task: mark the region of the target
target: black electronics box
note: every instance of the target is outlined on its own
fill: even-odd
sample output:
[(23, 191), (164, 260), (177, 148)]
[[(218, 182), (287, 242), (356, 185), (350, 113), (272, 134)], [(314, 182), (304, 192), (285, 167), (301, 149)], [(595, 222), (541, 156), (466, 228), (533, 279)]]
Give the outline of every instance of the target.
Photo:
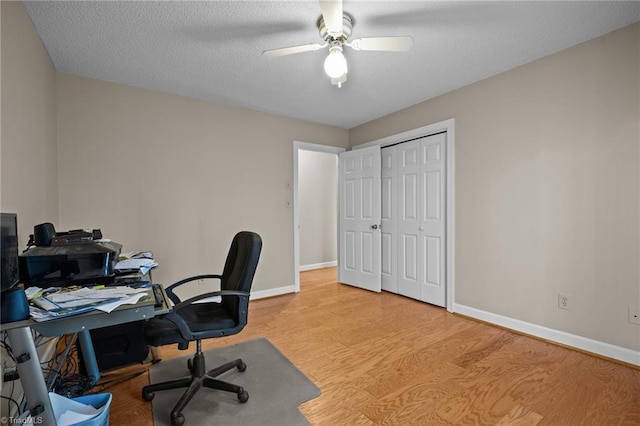
[(115, 268), (122, 246), (112, 241), (96, 241), (82, 244), (73, 244), (58, 246), (37, 246), (31, 247), (19, 256), (20, 276), (27, 286), (38, 286), (43, 288), (52, 287), (63, 287), (73, 285), (96, 284), (113, 282), (115, 275)]
[[(90, 333), (98, 368), (100, 372), (122, 367), (143, 362), (147, 357), (149, 353), (149, 347), (144, 344), (143, 333), (143, 329), (144, 321), (137, 321), (128, 323), (101, 328), (91, 330)], [(86, 375), (86, 367), (83, 360), (81, 345), (77, 343), (79, 356), (80, 372)]]

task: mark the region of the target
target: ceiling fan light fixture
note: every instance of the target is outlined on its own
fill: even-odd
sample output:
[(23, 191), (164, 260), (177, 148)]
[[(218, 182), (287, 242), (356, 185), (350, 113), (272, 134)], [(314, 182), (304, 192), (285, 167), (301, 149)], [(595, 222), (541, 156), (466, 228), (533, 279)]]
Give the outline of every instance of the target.
[(328, 57), (324, 60), (324, 69), (327, 75), (333, 79), (338, 79), (347, 73), (348, 69), (346, 59), (342, 52), (342, 47), (338, 44), (331, 46)]
[(347, 75), (346, 73), (337, 78), (331, 78), (331, 84), (334, 85), (338, 86), (338, 88), (341, 88), (342, 84), (347, 81)]
[(264, 56), (277, 57), (311, 51), (329, 47), (329, 55), (325, 58), (324, 65), (325, 72), (330, 78), (331, 84), (339, 87), (346, 82), (348, 69), (347, 62), (343, 52), (343, 45), (357, 51), (405, 52), (413, 47), (413, 39), (408, 36), (365, 37), (349, 41), (355, 22), (353, 16), (343, 10), (343, 0), (320, 0), (321, 14), (316, 22), (319, 34), (324, 43), (315, 43), (262, 51)]

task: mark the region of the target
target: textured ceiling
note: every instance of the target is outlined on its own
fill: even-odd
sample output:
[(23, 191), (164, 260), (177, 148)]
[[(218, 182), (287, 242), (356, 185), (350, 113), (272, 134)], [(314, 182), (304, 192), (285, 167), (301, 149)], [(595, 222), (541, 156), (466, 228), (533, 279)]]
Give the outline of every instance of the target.
[(73, 2), (64, 1), (26, 2), (26, 7), (57, 71), (247, 108), (346, 128), (350, 128), (612, 31), (640, 20), (640, 2), (530, 2), (354, 1), (344, 0), (344, 10), (354, 16), (355, 24), (351, 38), (408, 35), (414, 38), (414, 49), (404, 53), (372, 52), (344, 50), (349, 66), (348, 81), (340, 88), (331, 85), (323, 70), (323, 62), (328, 52), (324, 50), (276, 58), (262, 57), (262, 50), (321, 42), (315, 23), (321, 12), (317, 1), (278, 1), (140, 2), (121, 1)]

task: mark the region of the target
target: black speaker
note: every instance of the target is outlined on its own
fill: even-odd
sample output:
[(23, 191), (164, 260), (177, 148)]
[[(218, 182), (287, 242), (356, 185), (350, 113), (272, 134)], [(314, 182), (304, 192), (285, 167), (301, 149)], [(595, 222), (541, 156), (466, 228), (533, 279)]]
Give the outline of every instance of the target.
[(46, 247), (51, 246), (51, 242), (53, 237), (55, 237), (56, 232), (53, 224), (49, 223), (45, 223), (34, 226), (34, 242), (36, 246), (42, 247)]

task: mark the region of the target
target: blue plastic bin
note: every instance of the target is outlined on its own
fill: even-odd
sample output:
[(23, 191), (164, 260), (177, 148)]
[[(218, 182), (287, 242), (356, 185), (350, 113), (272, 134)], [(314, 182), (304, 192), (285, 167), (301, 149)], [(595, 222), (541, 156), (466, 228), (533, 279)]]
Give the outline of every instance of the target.
[(109, 414), (112, 397), (112, 393), (98, 393), (100, 394), (95, 394), (72, 398), (73, 401), (93, 406), (95, 408), (105, 407), (105, 409), (97, 416), (91, 419), (75, 424), (74, 426), (109, 426)]

